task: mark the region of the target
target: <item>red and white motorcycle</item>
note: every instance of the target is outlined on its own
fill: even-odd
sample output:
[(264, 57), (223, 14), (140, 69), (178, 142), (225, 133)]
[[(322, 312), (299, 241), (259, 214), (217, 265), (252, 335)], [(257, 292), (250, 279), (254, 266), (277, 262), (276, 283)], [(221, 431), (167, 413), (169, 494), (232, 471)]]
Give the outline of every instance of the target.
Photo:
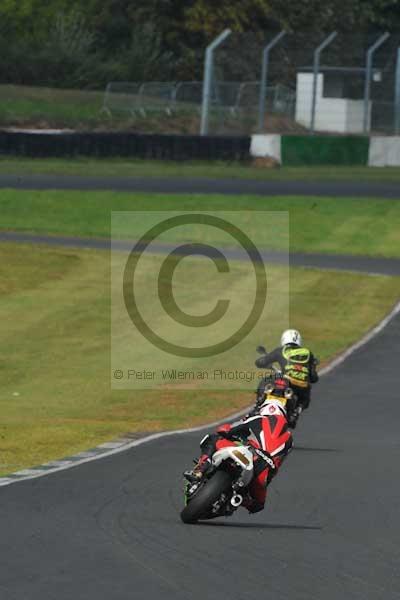
[(185, 506), (181, 513), (181, 518), (184, 523), (194, 523), (202, 519), (209, 519), (221, 516), (229, 516), (242, 505), (246, 504), (245, 500), (250, 497), (255, 498), (261, 502), (265, 501), (266, 487), (279, 468), (282, 461), (292, 447), (292, 436), (288, 426), (285, 407), (286, 399), (284, 395), (276, 397), (272, 389), (257, 414), (232, 425), (224, 436), (219, 436), (215, 444), (215, 451), (212, 455), (210, 467), (199, 481), (185, 483)]

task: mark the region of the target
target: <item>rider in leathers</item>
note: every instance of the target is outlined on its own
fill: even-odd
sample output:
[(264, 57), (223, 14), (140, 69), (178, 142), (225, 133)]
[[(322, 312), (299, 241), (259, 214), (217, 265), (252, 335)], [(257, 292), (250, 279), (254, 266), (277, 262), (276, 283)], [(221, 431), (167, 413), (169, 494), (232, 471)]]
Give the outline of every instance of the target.
[[(292, 435), (287, 425), (285, 403), (275, 396), (273, 401), (266, 400), (264, 406), (260, 408), (258, 415), (271, 420), (275, 427), (276, 415), (285, 416), (284, 425), (279, 434), (282, 444), (277, 452), (264, 458), (256, 458), (254, 464), (254, 477), (249, 487), (249, 492), (242, 503), (243, 507), (247, 508), (250, 513), (256, 513), (264, 508), (267, 492), (267, 487), (278, 471), (283, 461), (292, 448)], [(195, 468), (191, 471), (187, 471), (183, 474), (190, 482), (199, 481), (212, 465), (212, 457), (218, 447), (218, 442), (223, 438), (231, 440), (240, 439), (244, 440), (253, 438), (260, 443), (260, 438), (263, 434), (260, 425), (260, 420), (257, 416), (253, 416), (233, 424), (234, 425), (224, 424), (217, 428), (216, 432), (205, 436), (200, 444), (202, 454)], [(264, 457), (268, 454), (264, 449)]]
[[(296, 425), (297, 419), (302, 410), (308, 408), (311, 398), (311, 384), (318, 382), (319, 378), (316, 369), (317, 361), (311, 351), (307, 348), (303, 347), (301, 334), (297, 330), (291, 329), (283, 332), (281, 339), (281, 346), (262, 356), (256, 360), (255, 365), (259, 368), (266, 368), (276, 363), (278, 364), (283, 376), (288, 380), (297, 398), (297, 402), (296, 409), (288, 415), (289, 424), (293, 429)], [(268, 381), (269, 377), (265, 377), (260, 380), (257, 391), (257, 397), (255, 410), (264, 400), (264, 391)]]
[[(318, 375), (316, 371), (317, 362), (313, 354), (306, 348), (302, 348), (302, 341), (300, 333), (295, 330), (287, 330), (282, 334), (281, 341), (282, 346), (256, 360), (257, 368), (266, 368), (275, 362), (279, 364), (283, 376), (290, 384), (297, 397), (297, 405), (295, 410), (289, 409), (290, 403), (286, 403), (286, 408), (279, 408), (285, 416), (290, 427), (294, 428), (299, 414), (297, 407), (307, 408), (310, 402), (310, 384), (318, 381)], [(202, 454), (198, 462), (192, 471), (187, 471), (183, 474), (190, 481), (200, 480), (211, 465), (211, 458), (215, 451), (218, 440), (222, 438), (233, 439), (237, 437), (245, 438), (251, 433), (249, 425), (255, 415), (259, 414), (262, 405), (266, 399), (265, 388), (269, 381), (269, 377), (264, 377), (258, 386), (256, 406), (243, 420), (231, 426), (225, 424), (219, 427), (216, 432), (205, 436), (200, 445)], [(276, 474), (282, 462), (292, 447), (292, 436), (289, 430), (286, 430), (286, 440), (280, 452), (273, 459), (276, 468), (264, 469), (257, 473), (251, 494), (242, 504), (252, 513), (263, 510), (266, 496), (266, 489), (271, 480)], [(274, 394), (278, 393), (275, 388)]]

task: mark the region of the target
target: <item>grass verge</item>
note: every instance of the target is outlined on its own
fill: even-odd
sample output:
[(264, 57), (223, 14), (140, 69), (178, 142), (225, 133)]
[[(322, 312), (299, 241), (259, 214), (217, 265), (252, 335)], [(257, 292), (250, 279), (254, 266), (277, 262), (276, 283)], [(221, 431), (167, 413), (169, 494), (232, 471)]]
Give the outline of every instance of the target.
[[(290, 251), (297, 252), (364, 255), (388, 257), (400, 257), (398, 234), (400, 227), (400, 202), (390, 200), (362, 198), (336, 199), (332, 198), (284, 197), (189, 195), (162, 195), (139, 193), (133, 194), (104, 191), (99, 192), (2, 190), (0, 198), (0, 229), (81, 236), (110, 237), (111, 211), (138, 211), (171, 210), (186, 211), (201, 210), (288, 211), (290, 219)], [(255, 236), (261, 246), (279, 249), (288, 242), (277, 235), (266, 235), (268, 220), (267, 214), (264, 222), (260, 221)], [(133, 239), (138, 231), (130, 226), (121, 230), (121, 235)]]
[(178, 177), (182, 178), (205, 177), (210, 178), (247, 179), (279, 181), (345, 181), (400, 182), (400, 168), (396, 167), (379, 168), (369, 167), (320, 166), (306, 167), (283, 167), (279, 169), (269, 169), (256, 167), (235, 162), (192, 162), (150, 161), (135, 159), (91, 159), (82, 157), (73, 159), (33, 159), (2, 157), (0, 161), (0, 173), (21, 175), (36, 174), (90, 176), (139, 177)]
[[(3, 324), (0, 358), (1, 379), (0, 470), (3, 474), (79, 451), (130, 431), (155, 431), (198, 424), (226, 415), (249, 404), (251, 398), (248, 393), (206, 392), (196, 389), (179, 393), (175, 390), (138, 391), (111, 391), (109, 374), (110, 344), (110, 270), (108, 253), (99, 251), (54, 249), (25, 245), (1, 244), (0, 249), (0, 319)], [(291, 273), (290, 308), (292, 322), (303, 331), (323, 361), (336, 354), (353, 342), (387, 313), (400, 295), (400, 279), (396, 278), (293, 269)], [(267, 336), (266, 343), (271, 346), (275, 341), (264, 331), (260, 331), (260, 338)], [(254, 356), (243, 356), (243, 365), (252, 363)], [(274, 276), (279, 278), (278, 268)]]
[(100, 113), (104, 94), (100, 92), (90, 91), (51, 89), (53, 88), (37, 88), (28, 86), (0, 85), (0, 105), (1, 115), (0, 122), (2, 126), (30, 126), (42, 128), (47, 127), (77, 127), (81, 126), (92, 127), (102, 121)]

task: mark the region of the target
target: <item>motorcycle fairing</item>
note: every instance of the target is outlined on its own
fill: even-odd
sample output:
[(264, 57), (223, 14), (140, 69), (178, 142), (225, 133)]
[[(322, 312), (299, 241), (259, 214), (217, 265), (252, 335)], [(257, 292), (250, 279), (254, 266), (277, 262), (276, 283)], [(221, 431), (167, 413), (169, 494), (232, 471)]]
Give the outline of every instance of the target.
[(248, 428), (249, 432), (247, 439), (249, 442), (266, 451), (272, 456), (277, 455), (285, 449), (287, 443), (291, 440), (291, 436), (286, 419), (282, 414), (273, 414), (275, 415), (262, 416), (256, 415), (237, 425), (237, 428)]
[(243, 485), (243, 486), (247, 486), (253, 478), (253, 456), (250, 450), (245, 446), (236, 444), (228, 440), (219, 440), (217, 443), (217, 449), (212, 458), (213, 465), (217, 467), (226, 460), (230, 459), (236, 463), (242, 470), (240, 478), (239, 478)]

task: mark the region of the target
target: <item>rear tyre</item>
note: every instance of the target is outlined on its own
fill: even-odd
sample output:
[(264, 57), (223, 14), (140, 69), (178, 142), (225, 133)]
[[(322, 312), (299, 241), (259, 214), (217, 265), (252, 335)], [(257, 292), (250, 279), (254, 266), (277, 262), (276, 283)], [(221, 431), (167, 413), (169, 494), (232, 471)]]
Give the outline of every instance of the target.
[(199, 491), (180, 513), (181, 519), (184, 523), (191, 524), (195, 523), (201, 518), (206, 516), (211, 510), (213, 504), (218, 500), (222, 493), (226, 492), (232, 486), (232, 480), (229, 474), (224, 471), (217, 471), (211, 478)]

